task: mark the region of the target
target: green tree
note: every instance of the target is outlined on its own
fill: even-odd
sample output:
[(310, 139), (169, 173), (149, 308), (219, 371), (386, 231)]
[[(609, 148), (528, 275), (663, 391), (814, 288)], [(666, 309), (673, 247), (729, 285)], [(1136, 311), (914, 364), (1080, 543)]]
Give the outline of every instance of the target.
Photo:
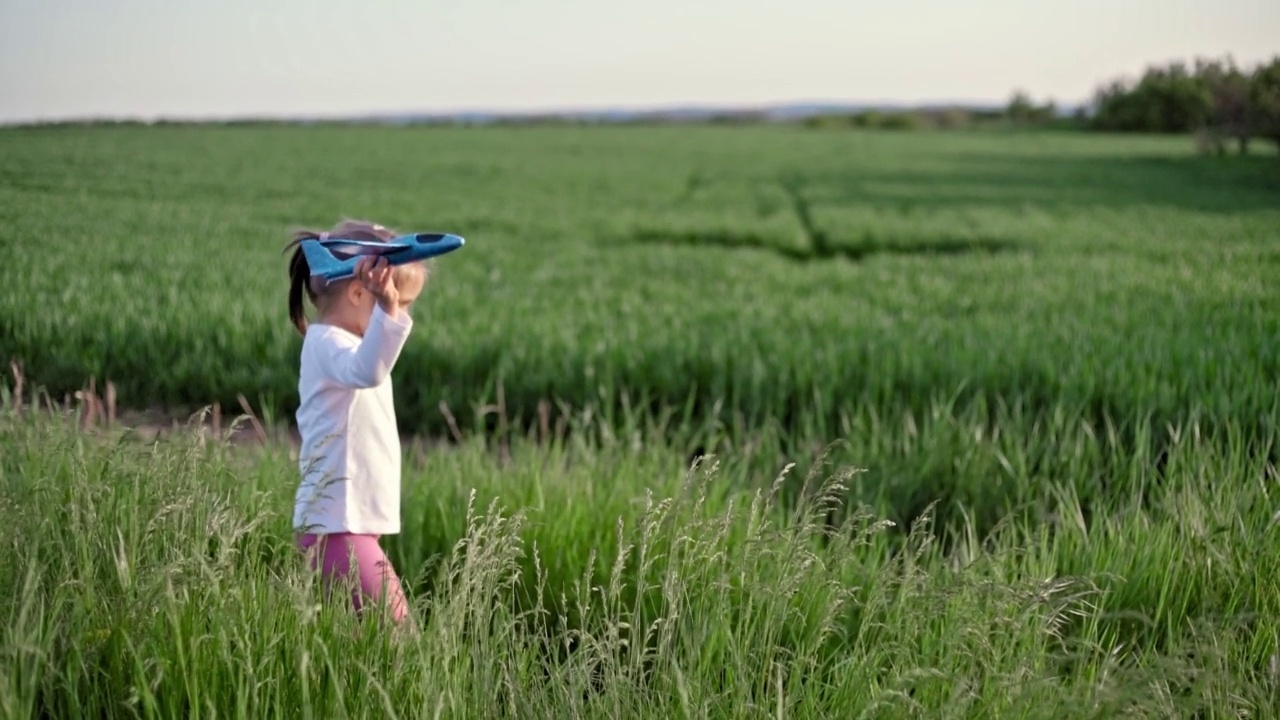
[(1211, 104), (1206, 124), (1208, 131), (1216, 138), (1225, 136), (1236, 138), (1240, 155), (1247, 154), (1250, 135), (1250, 88), (1251, 84), (1249, 76), (1236, 67), (1233, 60), (1228, 57), (1225, 61), (1211, 60), (1196, 60), (1196, 75), (1204, 84), (1210, 94)]
[(1006, 113), (1010, 120), (1017, 124), (1023, 124), (1029, 121), (1033, 112), (1035, 107), (1029, 95), (1021, 90), (1017, 90), (1013, 95), (1006, 109)]
[(1056, 105), (1051, 101), (1042, 106), (1038, 106), (1034, 103), (1029, 94), (1021, 90), (1017, 90), (1006, 107), (1005, 113), (1009, 120), (1018, 125), (1041, 125), (1051, 122), (1056, 115)]
[(1259, 66), (1252, 75), (1249, 92), (1251, 124), (1256, 134), (1274, 141), (1280, 150), (1280, 56), (1276, 56), (1269, 63)]
[(1135, 132), (1172, 133), (1188, 133), (1203, 127), (1212, 110), (1212, 97), (1205, 82), (1187, 69), (1185, 63), (1175, 62), (1164, 67), (1154, 66), (1148, 68), (1135, 86), (1117, 80), (1100, 89), (1095, 98), (1095, 127), (1105, 130)]

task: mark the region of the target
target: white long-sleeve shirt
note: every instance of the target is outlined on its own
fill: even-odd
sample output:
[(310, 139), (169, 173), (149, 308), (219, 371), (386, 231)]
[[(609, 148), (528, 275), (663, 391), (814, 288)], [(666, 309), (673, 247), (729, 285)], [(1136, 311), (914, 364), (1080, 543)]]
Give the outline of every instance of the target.
[(405, 311), (392, 318), (376, 305), (363, 338), (333, 325), (309, 324), (302, 347), (299, 384), (300, 404), (296, 417), (302, 442), (298, 460), (302, 480), (295, 496), (294, 529), (310, 533), (398, 534), (400, 522), (401, 449), (393, 402), (391, 371), (409, 335), (413, 322)]

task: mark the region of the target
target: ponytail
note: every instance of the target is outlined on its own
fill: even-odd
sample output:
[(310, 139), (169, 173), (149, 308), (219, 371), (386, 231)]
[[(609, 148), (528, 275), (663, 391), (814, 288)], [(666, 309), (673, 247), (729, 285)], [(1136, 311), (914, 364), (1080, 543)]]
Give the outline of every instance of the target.
[(321, 232), (302, 230), (295, 232), (293, 240), (285, 246), (285, 252), (293, 248), (288, 270), (290, 282), (288, 294), (288, 305), (290, 320), (301, 335), (305, 337), (308, 325), (306, 319), (304, 301), (304, 292), (314, 305), (318, 302), (318, 294), (326, 293), (332, 286), (318, 279), (313, 283), (309, 265), (301, 247), (302, 242), (308, 240), (324, 240), (332, 236), (375, 242), (388, 242), (396, 237), (396, 231), (383, 226), (362, 221), (345, 220), (329, 231)]
[(306, 293), (314, 303), (316, 299), (315, 292), (311, 286), (310, 269), (301, 247), (301, 242), (305, 240), (318, 239), (319, 235), (310, 231), (299, 231), (292, 242), (286, 246), (285, 251), (292, 247), (294, 251), (289, 263), (289, 274), (290, 284), (288, 294), (288, 308), (291, 321), (299, 333), (305, 337), (308, 325), (306, 319), (303, 294)]

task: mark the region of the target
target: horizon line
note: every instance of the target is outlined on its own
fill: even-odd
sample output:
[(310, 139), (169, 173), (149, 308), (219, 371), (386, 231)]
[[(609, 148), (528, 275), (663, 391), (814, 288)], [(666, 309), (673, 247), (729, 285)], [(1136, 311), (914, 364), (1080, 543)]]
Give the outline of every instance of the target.
[[(1007, 106), (1008, 100), (953, 99), (907, 100), (800, 99), (755, 103), (679, 102), (639, 104), (526, 106), (503, 108), (499, 106), (465, 106), (453, 108), (314, 112), (166, 113), (85, 113), (6, 119), (0, 120), (0, 127), (70, 124), (121, 123), (157, 124), (168, 123), (218, 123), (263, 121), (286, 122), (307, 122), (414, 119), (453, 119), (475, 117), (504, 119), (554, 116), (569, 117), (588, 117), (614, 115), (658, 115), (674, 113), (761, 113), (766, 115), (817, 109), (842, 110), (876, 110), (995, 109)], [(1054, 103), (1059, 112), (1083, 106), (1088, 102), (1064, 103), (1047, 100)]]

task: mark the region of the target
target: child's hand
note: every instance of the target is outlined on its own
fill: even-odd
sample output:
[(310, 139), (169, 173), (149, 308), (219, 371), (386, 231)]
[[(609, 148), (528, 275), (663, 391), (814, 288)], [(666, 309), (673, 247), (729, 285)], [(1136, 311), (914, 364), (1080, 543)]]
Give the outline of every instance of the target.
[(355, 269), (355, 276), (365, 289), (375, 297), (385, 313), (394, 316), (397, 310), (399, 295), (398, 290), (394, 282), (392, 268), (385, 258), (374, 258), (366, 256), (359, 259)]

